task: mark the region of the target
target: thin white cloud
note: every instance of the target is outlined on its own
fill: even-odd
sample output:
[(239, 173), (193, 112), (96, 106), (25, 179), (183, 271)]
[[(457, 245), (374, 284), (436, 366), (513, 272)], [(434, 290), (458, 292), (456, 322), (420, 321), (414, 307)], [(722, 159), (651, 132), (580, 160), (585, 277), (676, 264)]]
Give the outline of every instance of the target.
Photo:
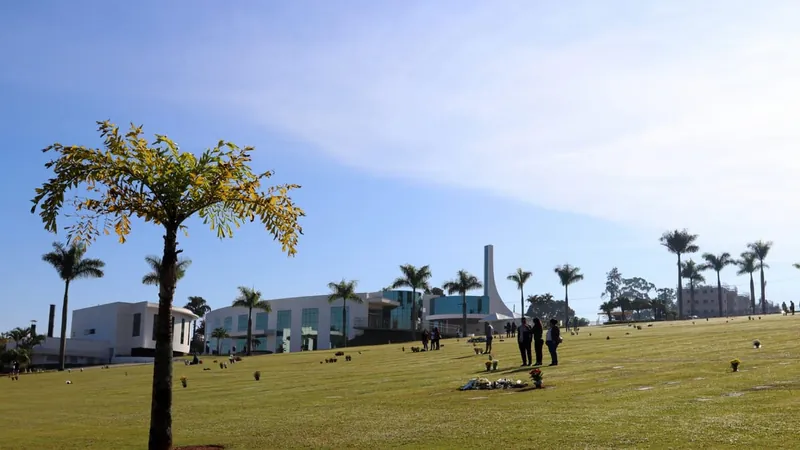
[(305, 139), (343, 163), (388, 176), (428, 179), (449, 185), (486, 190), (541, 206), (661, 229), (686, 226), (719, 242), (746, 240), (757, 232), (776, 240), (790, 239), (800, 222), (800, 212), (791, 208), (800, 185), (798, 147), (800, 143), (800, 60), (796, 57), (800, 42), (800, 5), (793, 1), (749, 2), (718, 1), (630, 2), (578, 2), (567, 8), (521, 3), (469, 3), (449, 9), (422, 2), (387, 12), (332, 11), (316, 32), (277, 26), (280, 19), (249, 11), (236, 11), (219, 20), (227, 26), (204, 33), (194, 32), (143, 51), (138, 66), (145, 67), (167, 55), (178, 55), (173, 65), (158, 65), (147, 86), (168, 87), (173, 98), (198, 102)]

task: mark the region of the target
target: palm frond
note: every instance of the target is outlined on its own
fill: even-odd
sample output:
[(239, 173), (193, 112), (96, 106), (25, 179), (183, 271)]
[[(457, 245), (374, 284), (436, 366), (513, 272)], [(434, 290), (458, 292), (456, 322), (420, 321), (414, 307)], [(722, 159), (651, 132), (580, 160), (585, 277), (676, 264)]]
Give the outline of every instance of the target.
[(580, 267), (571, 266), (570, 264), (563, 264), (563, 265), (555, 267), (554, 271), (558, 276), (562, 286), (568, 286), (584, 279), (584, 275), (580, 273)]
[(142, 277), (142, 284), (147, 285), (155, 285), (155, 286), (159, 285), (159, 278), (158, 274), (154, 273), (149, 273)]

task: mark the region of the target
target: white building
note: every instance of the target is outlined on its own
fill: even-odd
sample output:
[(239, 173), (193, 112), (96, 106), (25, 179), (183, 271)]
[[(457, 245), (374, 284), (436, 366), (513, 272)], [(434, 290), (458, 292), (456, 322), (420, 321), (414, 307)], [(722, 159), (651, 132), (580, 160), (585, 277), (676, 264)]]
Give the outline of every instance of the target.
[[(342, 328), (342, 300), (328, 303), (328, 295), (320, 295), (270, 300), (271, 313), (254, 310), (252, 316), (254, 343), (253, 350), (259, 352), (295, 352), (305, 350), (329, 349), (343, 345), (342, 337), (345, 332), (349, 341), (368, 332), (411, 330), (412, 320), (412, 291), (394, 291), (359, 293), (363, 303), (347, 302), (347, 323)], [(248, 309), (238, 307), (226, 307), (210, 311), (205, 317), (206, 329), (206, 351), (226, 354), (234, 350), (240, 352), (245, 350), (248, 319)], [(484, 250), (483, 295), (466, 295), (468, 326), (467, 333), (483, 334), (483, 324), (478, 321), (493, 312), (509, 316), (513, 314), (501, 299), (495, 285), (493, 265), (493, 246), (487, 245)], [(420, 327), (430, 328), (439, 327), (443, 332), (455, 335), (462, 325), (462, 297), (417, 294)], [(211, 337), (213, 330), (223, 328), (230, 337), (218, 341)]]
[[(153, 357), (155, 349), (155, 326), (158, 319), (158, 304), (146, 302), (130, 303), (116, 302), (97, 306), (74, 310), (72, 314), (71, 337), (67, 343), (67, 352), (70, 353), (70, 342), (74, 340), (93, 341), (103, 345), (110, 345), (111, 358), (126, 357)], [(173, 347), (174, 355), (179, 356), (190, 352), (192, 321), (200, 318), (185, 308), (172, 307)]]

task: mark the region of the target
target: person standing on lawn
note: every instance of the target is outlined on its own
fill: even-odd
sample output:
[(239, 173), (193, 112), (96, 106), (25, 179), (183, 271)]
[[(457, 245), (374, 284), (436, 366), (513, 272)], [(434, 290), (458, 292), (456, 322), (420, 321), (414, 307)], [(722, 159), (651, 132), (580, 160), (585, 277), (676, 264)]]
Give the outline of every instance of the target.
[(522, 366), (530, 366), (532, 363), (531, 345), (533, 337), (533, 330), (527, 323), (527, 318), (522, 318), (521, 324), (517, 331), (517, 336), (518, 344), (522, 360)]
[(543, 333), (543, 325), (538, 317), (533, 319), (533, 325), (532, 329), (536, 360), (534, 366), (541, 366), (543, 358), (543, 348), (544, 344)]

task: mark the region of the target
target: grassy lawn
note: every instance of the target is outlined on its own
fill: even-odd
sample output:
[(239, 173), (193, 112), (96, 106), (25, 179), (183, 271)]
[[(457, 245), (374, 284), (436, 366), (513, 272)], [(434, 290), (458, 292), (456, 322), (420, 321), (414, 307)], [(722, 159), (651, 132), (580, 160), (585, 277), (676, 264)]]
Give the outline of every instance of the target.
[[(745, 318), (658, 324), (638, 330), (626, 326), (586, 327), (579, 336), (564, 335), (559, 368), (543, 367), (546, 389), (531, 391), (457, 391), (469, 378), (481, 375), (485, 356), (475, 356), (471, 344), (448, 339), (440, 352), (419, 353), (401, 352), (401, 345), (346, 349), (354, 361), (319, 364), (334, 351), (252, 357), (221, 371), (208, 357), (203, 366), (175, 366), (174, 435), (175, 445), (220, 444), (233, 449), (342, 448), (595, 448), (797, 448), (795, 418), (800, 417), (800, 399), (797, 395), (800, 315), (787, 317), (773, 316), (750, 322)], [(149, 417), (151, 365), (21, 376), (19, 383), (0, 378), (0, 397), (4, 415), (0, 435), (0, 449), (146, 448)], [(500, 367), (491, 379), (507, 376), (527, 381), (527, 369), (521, 369), (515, 340), (494, 343)], [(729, 362), (735, 356), (743, 361), (739, 373), (730, 373)], [(178, 377), (187, 375), (189, 388), (181, 389)], [(764, 348), (755, 351), (751, 341), (760, 339)], [(254, 370), (262, 371), (261, 382), (253, 381)]]

